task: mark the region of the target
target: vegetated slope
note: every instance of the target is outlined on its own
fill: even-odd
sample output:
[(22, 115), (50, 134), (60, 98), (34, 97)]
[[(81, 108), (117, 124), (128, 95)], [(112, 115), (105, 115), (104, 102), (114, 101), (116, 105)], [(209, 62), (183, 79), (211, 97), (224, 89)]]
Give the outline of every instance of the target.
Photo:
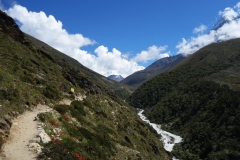
[(104, 86), (109, 89), (113, 89), (119, 87), (123, 87), (123, 89), (121, 90), (114, 94), (116, 94), (122, 98), (124, 99), (128, 97), (135, 89), (135, 88), (128, 86), (107, 78), (99, 74), (84, 66), (76, 60), (57, 50), (51, 47), (47, 44), (27, 34), (25, 34), (26, 39), (30, 41), (36, 50), (37, 49), (43, 51), (43, 53), (47, 53), (54, 61), (60, 65), (64, 65), (64, 63), (66, 63), (71, 67), (79, 71), (85, 76), (89, 78), (94, 82), (98, 83)]
[(240, 101), (240, 85), (239, 81), (240, 77), (240, 39), (235, 39), (224, 42), (212, 44), (201, 49), (183, 61), (169, 72), (160, 74), (138, 88), (127, 100), (132, 106), (148, 110), (147, 116), (150, 120), (162, 124), (166, 124), (165, 128), (176, 132), (182, 136), (184, 140), (179, 146), (175, 147), (173, 153), (180, 159), (240, 159)]
[(181, 55), (175, 55), (177, 56), (173, 56), (160, 59), (155, 62), (146, 68), (146, 69), (136, 72), (122, 80), (121, 83), (132, 86), (137, 87), (139, 86), (148, 80), (157, 75), (161, 73), (165, 72), (169, 70), (183, 60), (184, 58), (186, 58)]
[[(46, 124), (46, 131), (49, 135), (53, 134), (53, 128), (61, 128), (62, 131), (60, 136), (61, 140), (52, 139), (52, 142), (46, 144), (41, 157), (56, 159), (78, 159), (84, 157), (88, 159), (114, 159), (114, 157), (121, 159), (127, 158), (136, 159), (168, 159), (169, 157), (163, 148), (158, 136), (151, 127), (141, 121), (141, 119), (137, 116), (136, 111), (125, 103), (104, 85), (92, 77), (99, 77), (89, 70), (89, 77), (86, 71), (82, 71), (76, 67), (63, 56), (52, 52), (53, 49), (46, 50), (38, 47), (28, 38), (19, 29), (12, 18), (0, 11), (0, 95), (0, 148), (9, 135), (9, 129), (11, 125), (11, 118), (24, 112), (25, 110), (30, 109), (40, 103), (44, 104), (53, 105), (60, 114), (56, 116), (49, 113), (39, 115), (40, 120)], [(62, 98), (67, 98), (73, 101), (71, 105), (57, 105)], [(78, 101), (74, 101), (75, 97), (82, 96), (87, 96), (82, 102)], [(71, 88), (74, 88), (74, 94), (69, 93)], [(71, 61), (73, 59), (67, 58)]]

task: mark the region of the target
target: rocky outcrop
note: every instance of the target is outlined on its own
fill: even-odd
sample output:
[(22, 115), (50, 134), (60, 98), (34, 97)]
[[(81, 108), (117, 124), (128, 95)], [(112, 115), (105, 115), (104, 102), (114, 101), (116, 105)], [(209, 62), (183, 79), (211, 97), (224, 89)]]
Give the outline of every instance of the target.
[(25, 35), (19, 28), (17, 24), (15, 23), (14, 19), (10, 17), (4, 12), (3, 13), (0, 9), (0, 31), (5, 33), (11, 37), (12, 39), (24, 44), (29, 45), (29, 42), (26, 40)]

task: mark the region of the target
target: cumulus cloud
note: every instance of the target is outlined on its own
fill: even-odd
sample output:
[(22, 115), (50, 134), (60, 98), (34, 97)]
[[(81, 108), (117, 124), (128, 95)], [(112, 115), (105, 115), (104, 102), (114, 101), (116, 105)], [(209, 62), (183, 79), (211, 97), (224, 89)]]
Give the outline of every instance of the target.
[(220, 11), (219, 14), (222, 18), (226, 20), (230, 20), (230, 21), (237, 17), (238, 15), (238, 13), (232, 8), (227, 7), (227, 8), (224, 9), (224, 11)]
[(106, 70), (107, 68), (111, 68), (110, 73), (109, 71), (108, 75), (113, 74), (119, 74), (125, 77), (137, 71), (144, 69), (144, 67), (143, 66), (139, 66), (135, 61), (131, 60), (127, 60), (122, 54), (122, 53), (115, 48), (110, 52), (109, 53), (108, 48), (102, 45), (103, 46), (99, 46), (95, 51), (98, 57), (97, 65), (94, 67), (101, 67), (100, 71), (101, 70)]
[(167, 49), (167, 46), (160, 46), (158, 47), (154, 45), (150, 47), (149, 46), (148, 50), (144, 51), (146, 50), (142, 51), (136, 55), (133, 59), (134, 61), (139, 62), (147, 62), (145, 61), (160, 59), (165, 57), (169, 57), (170, 52), (165, 53), (161, 53)]
[(25, 7), (16, 4), (11, 8), (6, 11), (6, 13), (15, 19), (17, 19), (21, 24), (21, 29), (25, 32), (44, 41), (45, 42), (62, 51), (65, 46), (76, 48), (92, 44), (94, 44), (94, 41), (93, 41), (88, 38), (84, 38), (82, 34), (70, 34), (64, 29), (61, 27), (63, 26), (61, 21), (57, 21), (52, 15), (47, 16), (44, 12), (40, 11), (39, 13), (35, 12), (28, 11)]
[(184, 38), (182, 38), (182, 41), (178, 43), (179, 44), (175, 47), (179, 50), (178, 51), (177, 53), (183, 54), (185, 56), (186, 56), (195, 52), (205, 46), (209, 44), (221, 41), (225, 41), (230, 39), (239, 38), (240, 36), (240, 2), (232, 8), (226, 8), (222, 11), (219, 12), (220, 18), (216, 25), (214, 26), (214, 30), (212, 30), (207, 34), (201, 34), (196, 37), (191, 37), (191, 38), (187, 40)]
[(202, 24), (198, 27), (196, 28), (194, 28), (193, 33), (202, 33), (206, 30), (207, 30), (208, 27)]
[(9, 15), (15, 19), (21, 24), (20, 26), (21, 30), (28, 34), (41, 40), (60, 51), (74, 58), (87, 67), (103, 75), (107, 76), (111, 74), (120, 74), (125, 77), (137, 71), (145, 68), (139, 65), (132, 60), (127, 60), (125, 55), (121, 53), (121, 52), (114, 48), (110, 53), (107, 47), (99, 46), (95, 51), (96, 55), (91, 54), (86, 51), (81, 49), (81, 47), (95, 44), (95, 41), (83, 36), (82, 34), (70, 34), (64, 29), (61, 21), (55, 19), (55, 17), (51, 15), (47, 16), (43, 11), (37, 12), (28, 11), (27, 8), (17, 4), (14, 5), (14, 6), (5, 11)]

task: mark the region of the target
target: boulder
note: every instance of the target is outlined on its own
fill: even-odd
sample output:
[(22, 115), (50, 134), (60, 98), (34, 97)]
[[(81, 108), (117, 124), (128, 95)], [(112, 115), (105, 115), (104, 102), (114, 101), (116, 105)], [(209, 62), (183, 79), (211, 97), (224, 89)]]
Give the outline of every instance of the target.
[(46, 134), (44, 130), (41, 130), (38, 135), (41, 139), (41, 140), (43, 143), (47, 143), (51, 141), (51, 138)]

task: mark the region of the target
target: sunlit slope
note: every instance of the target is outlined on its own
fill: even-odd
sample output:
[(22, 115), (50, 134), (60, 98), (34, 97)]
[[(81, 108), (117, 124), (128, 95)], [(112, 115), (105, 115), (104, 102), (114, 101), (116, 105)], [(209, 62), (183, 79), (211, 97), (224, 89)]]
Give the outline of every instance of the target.
[(147, 115), (150, 120), (162, 124), (168, 124), (166, 128), (179, 133), (185, 139), (180, 148), (175, 148), (174, 154), (181, 159), (240, 159), (240, 139), (239, 134), (240, 129), (239, 125), (240, 101), (240, 85), (239, 81), (240, 77), (239, 73), (240, 65), (240, 39), (234, 39), (224, 42), (216, 43), (206, 46), (184, 60), (170, 71), (157, 76), (145, 83), (132, 94), (128, 99), (129, 104), (135, 107), (142, 108), (149, 111)]
[(85, 76), (90, 78), (93, 82), (98, 83), (106, 87), (111, 90), (119, 87), (123, 87), (123, 90), (116, 92), (117, 95), (124, 99), (128, 97), (132, 92), (134, 89), (134, 88), (124, 84), (120, 84), (120, 83), (113, 80), (111, 80), (101, 75), (86, 67), (80, 63), (76, 60), (59, 51), (55, 49), (43, 42), (29, 35), (25, 34), (27, 40), (28, 39), (29, 40), (34, 47), (34, 48), (38, 49), (42, 51), (51, 57), (54, 61), (60, 65), (64, 65), (66, 63), (71, 67), (79, 71)]
[[(61, 128), (61, 141), (53, 140), (47, 144), (40, 143), (44, 148), (41, 156), (47, 159), (75, 159), (82, 156), (88, 159), (102, 159), (102, 160), (118, 158), (123, 159), (127, 158), (132, 159), (147, 159), (149, 156), (152, 159), (169, 159), (170, 157), (163, 148), (158, 136), (153, 129), (140, 120), (136, 111), (115, 94), (103, 81), (97, 81), (102, 77), (89, 70), (89, 75), (80, 69), (81, 65), (69, 57), (51, 52), (57, 52), (51, 48), (45, 49), (48, 46), (38, 47), (29, 37), (25, 37), (24, 33), (20, 31), (13, 19), (0, 11), (0, 106), (0, 119), (1, 123), (0, 128), (0, 148), (9, 136), (9, 131), (11, 124), (10, 119), (21, 114), (26, 110), (30, 110), (38, 104), (45, 104), (51, 106), (58, 114), (46, 113), (39, 115), (39, 119), (46, 124), (45, 131), (51, 136), (54, 128)], [(57, 105), (63, 99), (68, 99), (73, 102), (69, 105)], [(84, 97), (83, 101), (73, 101), (78, 97)], [(73, 67), (73, 63), (78, 66)]]

